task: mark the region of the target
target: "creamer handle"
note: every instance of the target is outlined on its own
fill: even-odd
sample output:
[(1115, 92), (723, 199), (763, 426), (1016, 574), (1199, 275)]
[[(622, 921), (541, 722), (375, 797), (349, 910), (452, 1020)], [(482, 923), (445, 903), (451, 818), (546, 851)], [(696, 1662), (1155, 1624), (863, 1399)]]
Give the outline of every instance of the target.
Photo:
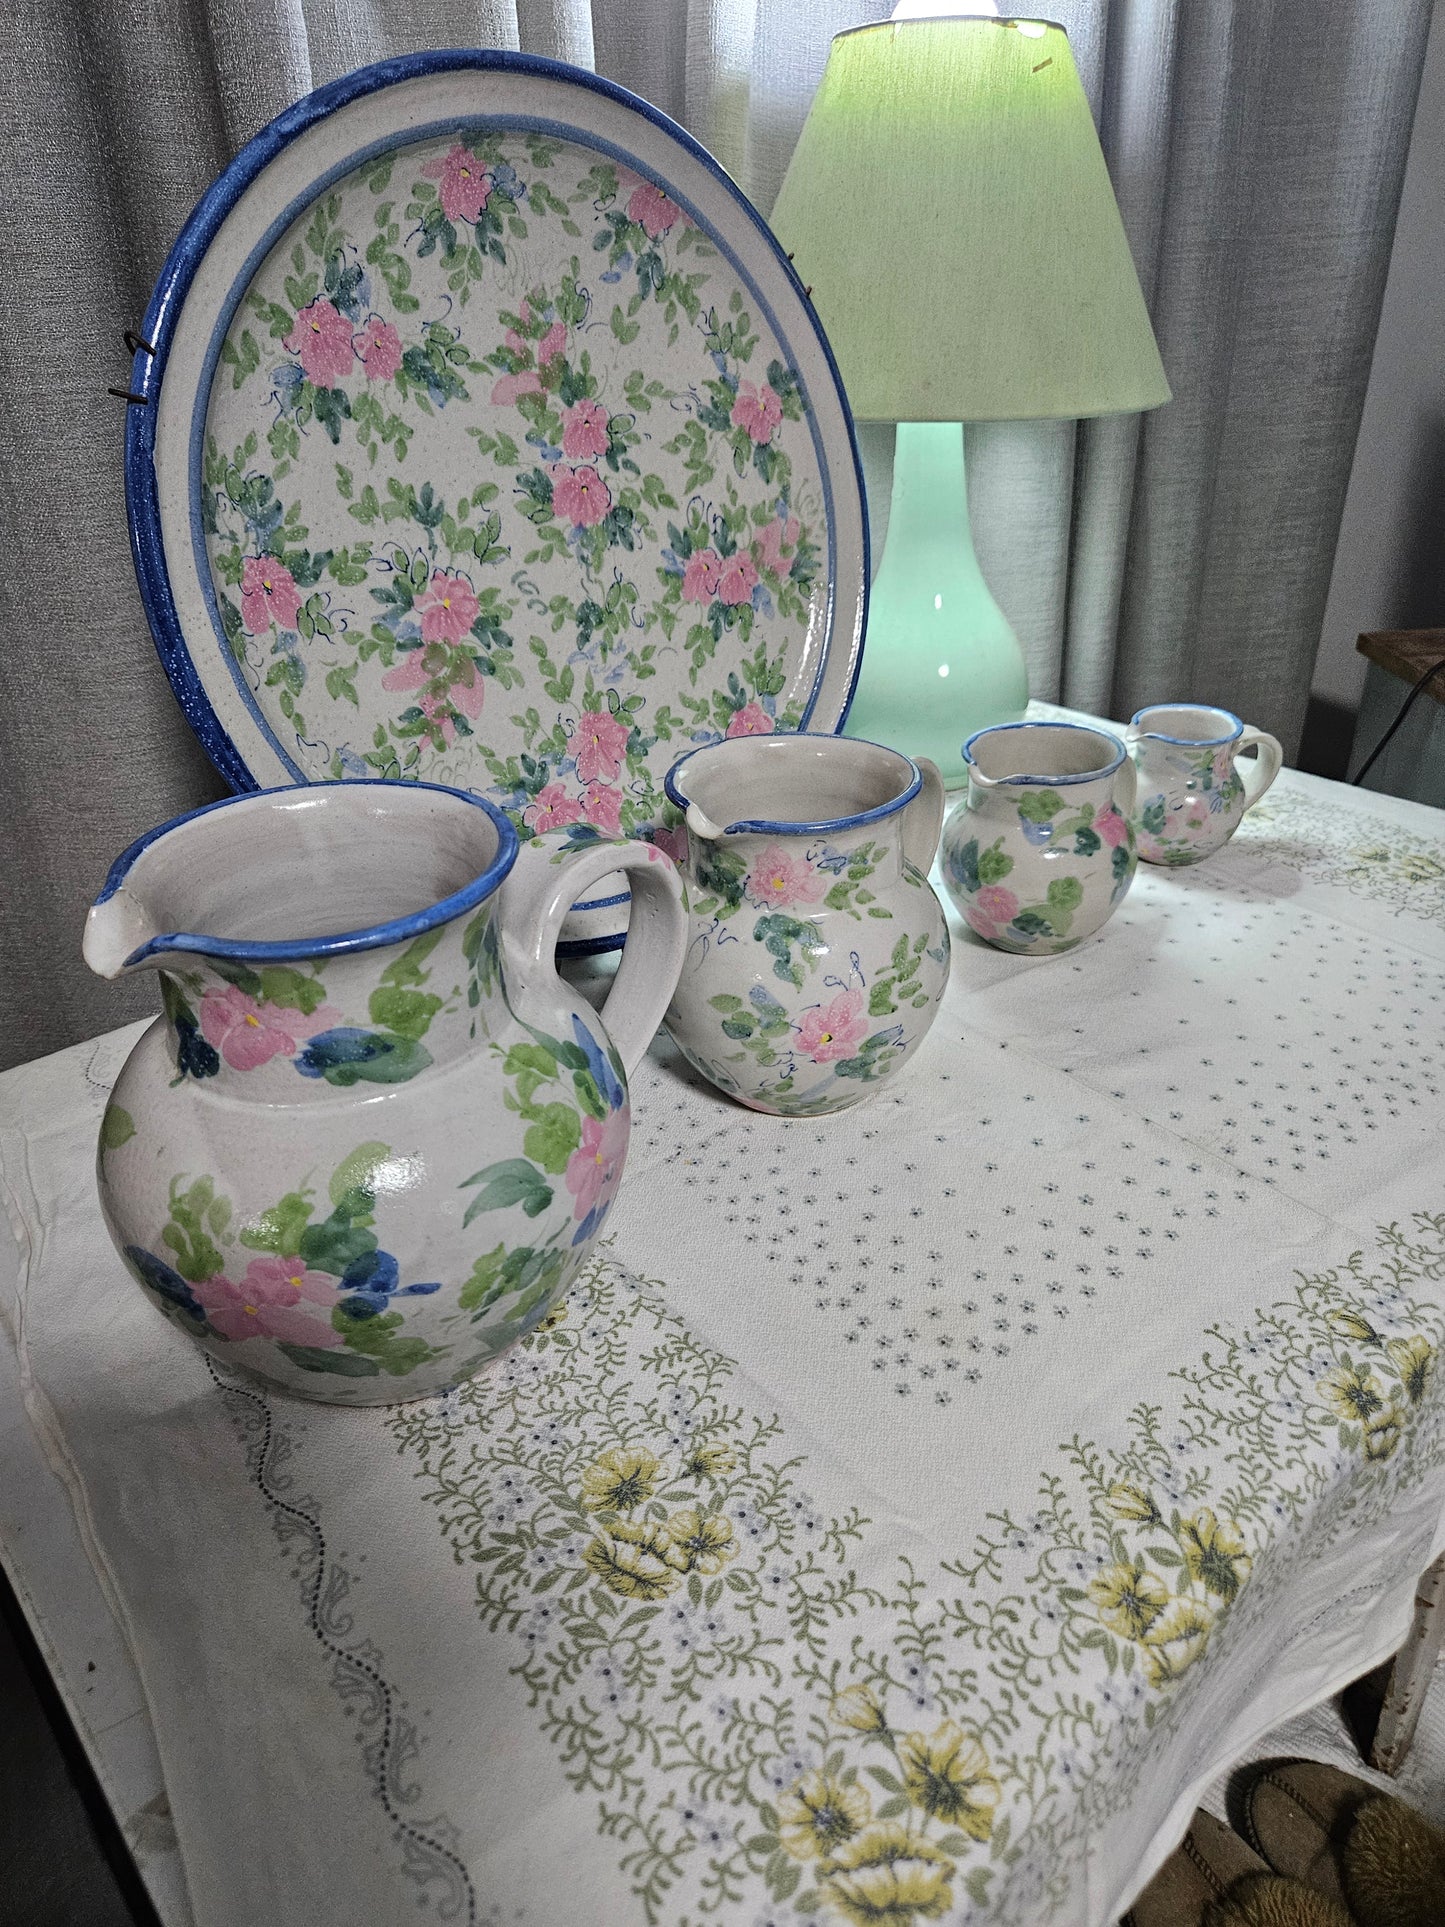
[(499, 933), (508, 998), (515, 1014), (525, 1022), (530, 1003), (542, 1018), (554, 1013), (557, 976), (555, 952), (560, 929), (573, 904), (586, 896), (588, 886), (620, 871), (627, 873), (631, 888), (631, 912), (622, 960), (601, 1012), (608, 1033), (630, 1078), (656, 1032), (676, 988), (686, 948), (688, 924), (680, 875), (665, 853), (650, 843), (601, 839), (570, 850), (561, 836), (541, 836), (524, 843), (498, 897)]
[[(1245, 790), (1245, 809), (1249, 809), (1261, 799), (1279, 773), (1283, 762), (1282, 746), (1272, 735), (1247, 725), (1235, 745), (1236, 766)], [(1246, 747), (1257, 746), (1257, 756), (1242, 763), (1238, 760)]]
[(930, 870), (937, 850), (946, 804), (946, 796), (941, 772), (931, 760), (918, 756), (915, 761), (922, 778), (922, 788), (904, 812), (902, 828), (903, 853), (906, 860), (926, 876)]

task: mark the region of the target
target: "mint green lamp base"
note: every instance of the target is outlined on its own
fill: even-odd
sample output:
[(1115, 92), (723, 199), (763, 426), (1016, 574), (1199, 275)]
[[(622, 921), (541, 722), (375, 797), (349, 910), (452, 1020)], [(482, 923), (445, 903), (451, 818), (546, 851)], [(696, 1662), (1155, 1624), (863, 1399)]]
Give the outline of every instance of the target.
[(961, 744), (978, 729), (1021, 718), (1028, 699), (1027, 671), (1019, 642), (984, 581), (973, 547), (968, 519), (962, 426), (957, 423), (898, 423), (890, 519), (883, 559), (872, 586), (861, 673), (845, 733), (933, 760), (950, 786), (966, 780)]

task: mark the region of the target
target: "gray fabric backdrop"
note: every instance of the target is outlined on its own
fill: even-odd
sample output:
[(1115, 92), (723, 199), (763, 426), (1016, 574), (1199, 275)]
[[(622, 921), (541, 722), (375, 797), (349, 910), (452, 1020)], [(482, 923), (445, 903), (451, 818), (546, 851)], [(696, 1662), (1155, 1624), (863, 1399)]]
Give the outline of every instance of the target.
[[(123, 404), (104, 394), (129, 371), (121, 330), (138, 321), (169, 245), (201, 189), (257, 128), (308, 88), (389, 53), (450, 44), (519, 46), (597, 68), (644, 93), (699, 134), (765, 209), (770, 206), (835, 30), (888, 11), (868, 0), (248, 0), (33, 0), (13, 14), (0, 77), (0, 465), (0, 864), (0, 1066), (55, 1049), (152, 1006), (150, 983), (110, 987), (88, 977), (77, 950), (84, 909), (114, 855), (139, 832), (221, 789), (175, 706), (149, 639), (128, 556), (121, 458)], [(1068, 28), (1091, 96), (1176, 399), (1149, 418), (971, 429), (970, 488), (978, 550), (995, 592), (1026, 643), (1034, 693), (1121, 715), (1166, 696), (1223, 701), (1296, 746), (1373, 341), (1430, 12), (1423, 0), (1063, 0), (1049, 11)], [(887, 515), (887, 433), (867, 438), (876, 531)]]

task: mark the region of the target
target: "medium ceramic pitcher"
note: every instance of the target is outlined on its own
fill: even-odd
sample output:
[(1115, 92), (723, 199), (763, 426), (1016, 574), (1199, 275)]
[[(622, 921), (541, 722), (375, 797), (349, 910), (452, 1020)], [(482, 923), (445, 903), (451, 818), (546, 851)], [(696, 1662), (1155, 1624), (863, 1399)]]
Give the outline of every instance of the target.
[[(1135, 713), (1126, 736), (1138, 774), (1138, 841), (1140, 858), (1156, 865), (1191, 865), (1214, 853), (1229, 840), (1245, 814), (1265, 793), (1282, 767), (1282, 747), (1273, 736), (1244, 724), (1232, 712), (1203, 704), (1156, 705)], [(1240, 762), (1241, 755), (1253, 747), (1257, 754)]]
[(725, 740), (681, 758), (665, 779), (672, 824), (659, 835), (684, 872), (691, 914), (687, 956), (665, 1024), (689, 1061), (723, 1091), (756, 1109), (792, 1116), (817, 1115), (853, 1105), (908, 1061), (930, 1027), (947, 980), (949, 953), (946, 919), (927, 879), (942, 816), (943, 792), (939, 771), (883, 747), (830, 735), (778, 735)]
[[(570, 852), (541, 837), (522, 847), (508, 819), (481, 799), (437, 786), (360, 781), (240, 796), (176, 820), (131, 847), (115, 864), (86, 924), (84, 956), (101, 976), (159, 970), (165, 1014), (140, 1039), (121, 1072), (103, 1121), (98, 1164), (100, 1198), (110, 1233), (147, 1295), (178, 1329), (221, 1359), (310, 1398), (363, 1405), (411, 1398), (467, 1377), (536, 1327), (566, 1290), (602, 1226), (621, 1179), (629, 1134), (628, 1076), (655, 1031), (675, 982), (687, 936), (679, 879), (669, 859), (646, 844), (605, 842)], [(633, 886), (632, 930), (603, 1021), (557, 977), (553, 954), (558, 930), (581, 889), (620, 868)]]
[(978, 731), (963, 747), (969, 776), (967, 797), (944, 828), (941, 855), (944, 880), (962, 915), (976, 933), (1000, 949), (1040, 956), (1068, 950), (1101, 928), (1127, 891), (1136, 869), (1135, 837), (1129, 819), (1135, 801), (1135, 774), (1122, 742), (1105, 731), (1061, 722), (1023, 722)]

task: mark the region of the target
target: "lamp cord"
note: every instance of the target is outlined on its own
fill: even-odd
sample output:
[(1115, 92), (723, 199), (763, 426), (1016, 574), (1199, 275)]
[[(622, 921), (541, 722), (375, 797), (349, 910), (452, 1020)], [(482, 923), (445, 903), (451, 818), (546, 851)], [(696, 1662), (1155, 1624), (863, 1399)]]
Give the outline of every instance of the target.
[(1401, 726), (1416, 700), (1435, 676), (1445, 669), (1444, 656), (1422, 674), (1409, 692), (1396, 716), (1358, 772), (1350, 781), (1352, 786), (1359, 785)]

